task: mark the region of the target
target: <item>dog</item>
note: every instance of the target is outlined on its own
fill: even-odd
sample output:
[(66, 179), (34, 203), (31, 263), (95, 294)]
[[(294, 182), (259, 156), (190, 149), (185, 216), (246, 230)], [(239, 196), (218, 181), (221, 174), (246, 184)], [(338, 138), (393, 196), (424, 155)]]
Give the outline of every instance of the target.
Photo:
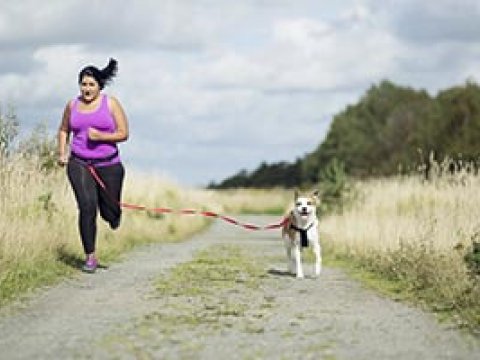
[(294, 198), (294, 207), (286, 214), (286, 220), (282, 228), (282, 237), (285, 243), (288, 271), (298, 278), (304, 278), (304, 273), (302, 263), (302, 254), (301, 250), (305, 247), (311, 247), (315, 256), (314, 274), (316, 276), (320, 275), (322, 266), (321, 249), (319, 241), (318, 226), (318, 220), (316, 210), (320, 200), (318, 190), (309, 195), (300, 195), (298, 191), (295, 191)]

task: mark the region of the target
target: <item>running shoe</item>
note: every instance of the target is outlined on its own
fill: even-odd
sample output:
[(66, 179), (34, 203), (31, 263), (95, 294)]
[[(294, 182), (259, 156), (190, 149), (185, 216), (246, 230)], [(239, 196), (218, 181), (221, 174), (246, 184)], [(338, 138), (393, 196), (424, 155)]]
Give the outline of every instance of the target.
[(95, 272), (98, 265), (96, 258), (88, 258), (82, 268), (83, 271), (89, 273), (93, 273)]

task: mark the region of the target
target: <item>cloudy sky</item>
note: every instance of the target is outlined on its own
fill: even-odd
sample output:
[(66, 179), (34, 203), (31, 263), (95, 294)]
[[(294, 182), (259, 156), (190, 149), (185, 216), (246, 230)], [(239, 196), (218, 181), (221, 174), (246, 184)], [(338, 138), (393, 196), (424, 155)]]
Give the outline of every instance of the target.
[(480, 78), (480, 2), (476, 0), (165, 0), (138, 0), (127, 2), (108, 0), (0, 0), (0, 105), (13, 105), (25, 131), (40, 122), (46, 122), (50, 131), (55, 134), (65, 103), (78, 94), (77, 75), (82, 66), (92, 64), (102, 68), (111, 56), (119, 61), (119, 75), (104, 92), (119, 98), (129, 118), (131, 134), (129, 141), (120, 146), (126, 167), (168, 176), (184, 185), (205, 185), (212, 181), (219, 181), (242, 169), (253, 170), (262, 162), (293, 161), (311, 151), (323, 140), (333, 115), (355, 102), (373, 84), (386, 78), (400, 85), (426, 89), (434, 96), (438, 90)]

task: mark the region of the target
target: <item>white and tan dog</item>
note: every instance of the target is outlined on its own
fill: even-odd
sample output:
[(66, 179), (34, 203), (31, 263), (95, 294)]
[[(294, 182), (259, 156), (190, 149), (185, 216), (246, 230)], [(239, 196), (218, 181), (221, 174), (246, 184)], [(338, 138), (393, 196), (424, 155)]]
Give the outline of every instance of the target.
[(289, 272), (296, 275), (297, 278), (304, 278), (304, 273), (302, 264), (301, 251), (303, 247), (311, 246), (315, 257), (314, 273), (316, 277), (320, 274), (322, 265), (321, 253), (321, 249), (319, 241), (318, 228), (318, 219), (315, 211), (319, 201), (318, 191), (313, 192), (311, 195), (301, 195), (295, 190), (295, 201), (293, 207), (287, 216), (288, 218), (282, 229), (282, 236), (285, 243), (288, 267)]

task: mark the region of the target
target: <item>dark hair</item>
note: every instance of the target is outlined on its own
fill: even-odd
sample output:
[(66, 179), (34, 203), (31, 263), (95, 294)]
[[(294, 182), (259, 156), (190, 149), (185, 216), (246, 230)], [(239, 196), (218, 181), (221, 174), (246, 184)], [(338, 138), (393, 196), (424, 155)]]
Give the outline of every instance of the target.
[(108, 65), (104, 68), (100, 70), (96, 67), (92, 65), (87, 66), (83, 68), (80, 72), (78, 76), (78, 83), (80, 84), (84, 76), (90, 76), (94, 78), (98, 83), (101, 90), (116, 76), (118, 69), (118, 63), (114, 58), (110, 58)]

